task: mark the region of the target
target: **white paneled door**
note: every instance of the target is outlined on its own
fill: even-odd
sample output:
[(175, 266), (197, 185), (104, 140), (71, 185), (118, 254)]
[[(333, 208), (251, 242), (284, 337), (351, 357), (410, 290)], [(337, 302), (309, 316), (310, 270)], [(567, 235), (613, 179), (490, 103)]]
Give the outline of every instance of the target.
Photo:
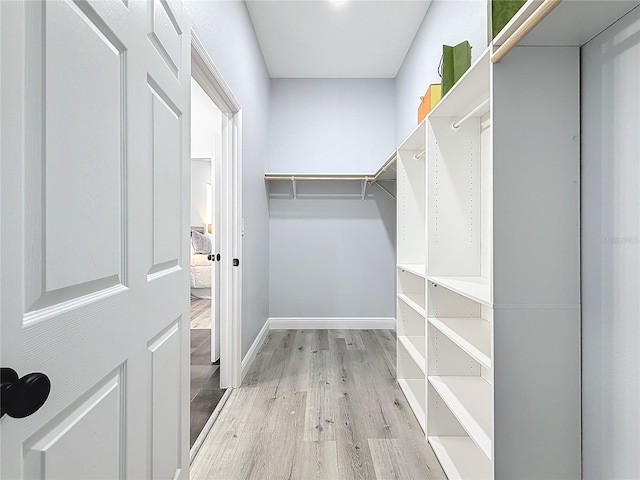
[(4, 479), (25, 478), (67, 479), (188, 478), (189, 289), (188, 276), (189, 185), (190, 31), (180, 3), (168, 0), (55, 1), (0, 2), (1, 130), (0, 211), (1, 235), (0, 287), (2, 391), (0, 476)]

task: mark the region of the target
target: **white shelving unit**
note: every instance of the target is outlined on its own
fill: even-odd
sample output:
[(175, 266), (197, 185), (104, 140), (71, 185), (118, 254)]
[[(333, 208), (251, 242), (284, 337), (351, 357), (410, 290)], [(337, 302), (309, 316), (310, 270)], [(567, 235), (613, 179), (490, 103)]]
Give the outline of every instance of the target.
[[(616, 1), (612, 10), (603, 15), (603, 2), (580, 2), (580, 22), (566, 23), (575, 16), (578, 2), (563, 2), (537, 26), (544, 35), (533, 31), (524, 38), (527, 48), (515, 46), (500, 63), (491, 63), (491, 45), (397, 150), (398, 381), (449, 479), (580, 478), (581, 443), (580, 414), (580, 324), (579, 265), (580, 65), (579, 46), (638, 2)], [(530, 0), (497, 38), (496, 46), (504, 42), (542, 2)], [(567, 31), (553, 33), (563, 25)]]
[(398, 381), (421, 427), (426, 431), (426, 307), (426, 287), (425, 224), (426, 220), (424, 175), (425, 169), (425, 157), (424, 140), (426, 133), (426, 125), (424, 121), (400, 146), (397, 151), (396, 173), (397, 177), (397, 217), (398, 221), (397, 240), (397, 284), (398, 292), (397, 311), (398, 365), (397, 369)]

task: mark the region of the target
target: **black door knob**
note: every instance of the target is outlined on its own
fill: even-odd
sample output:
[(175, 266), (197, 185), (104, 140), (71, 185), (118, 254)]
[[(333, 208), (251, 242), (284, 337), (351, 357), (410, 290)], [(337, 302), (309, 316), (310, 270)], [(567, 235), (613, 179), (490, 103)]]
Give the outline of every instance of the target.
[(4, 367), (0, 369), (0, 416), (8, 415), (14, 418), (24, 418), (34, 413), (43, 406), (49, 395), (51, 386), (49, 378), (44, 373), (30, 373), (20, 378), (15, 370)]

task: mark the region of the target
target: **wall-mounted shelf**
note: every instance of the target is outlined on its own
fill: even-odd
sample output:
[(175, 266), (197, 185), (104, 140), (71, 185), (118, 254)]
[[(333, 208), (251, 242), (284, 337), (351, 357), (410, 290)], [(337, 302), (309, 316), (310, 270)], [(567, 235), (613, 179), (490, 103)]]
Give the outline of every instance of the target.
[(425, 317), (425, 311), (424, 307), (419, 304), (421, 294), (398, 294), (398, 298), (414, 310), (423, 317)]
[(451, 340), (470, 356), (482, 365), (489, 369), (492, 367), (491, 334), (492, 326), (487, 320), (480, 318), (440, 318), (431, 317), (427, 320), (431, 324)]
[(493, 476), (491, 462), (477, 446), (468, 436), (429, 436), (428, 440), (448, 477), (449, 480), (470, 479), (489, 479)]
[(418, 276), (422, 278), (426, 278), (426, 270), (424, 264), (398, 264), (397, 267), (398, 269), (406, 271)]
[(427, 278), (434, 283), (482, 304), (491, 307), (491, 283), (488, 278), (480, 277), (452, 277), (430, 276)]
[(426, 421), (424, 401), (424, 379), (417, 379), (404, 378), (398, 379), (398, 383), (402, 390), (421, 428), (425, 431), (426, 427)]
[(490, 384), (480, 377), (474, 376), (429, 376), (428, 380), (472, 439), (490, 460), (492, 455), (492, 428), (493, 392)]
[(360, 182), (361, 186), (361, 192), (360, 196), (362, 200), (366, 199), (367, 186), (372, 185), (376, 185), (380, 188), (388, 195), (395, 199), (395, 192), (384, 187), (381, 182), (395, 182), (396, 178), (396, 172), (395, 165), (397, 156), (395, 150), (386, 160), (378, 170), (372, 173), (265, 173), (264, 177), (266, 182), (279, 181), (290, 181), (292, 184), (292, 191), (294, 199), (306, 197), (342, 197), (351, 195), (339, 194), (300, 194), (297, 190), (297, 182), (338, 182), (342, 181), (351, 182)]
[[(529, 33), (520, 41), (518, 45), (535, 46), (582, 46), (631, 10), (640, 4), (639, 0), (608, 0), (602, 1), (584, 0), (580, 1), (570, 0), (563, 0)], [(509, 38), (543, 4), (543, 0), (529, 0), (525, 4), (495, 38), (492, 44), (499, 46), (506, 42)]]
[(424, 336), (398, 336), (398, 339), (403, 345), (409, 355), (422, 372), (426, 373), (425, 350), (424, 352), (425, 347)]

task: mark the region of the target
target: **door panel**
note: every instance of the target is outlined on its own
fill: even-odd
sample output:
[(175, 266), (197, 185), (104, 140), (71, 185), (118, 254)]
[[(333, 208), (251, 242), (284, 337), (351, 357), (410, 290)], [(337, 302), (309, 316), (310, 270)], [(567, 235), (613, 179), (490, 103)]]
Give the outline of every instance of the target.
[[(123, 412), (121, 407), (124, 396), (124, 389), (122, 383), (122, 368), (112, 374), (97, 388), (59, 421), (46, 426), (34, 435), (27, 443), (23, 466), (26, 478), (47, 478), (71, 480), (84, 480), (100, 476), (113, 479), (122, 477), (124, 464), (122, 455), (123, 451), (118, 447), (124, 443)], [(73, 463), (73, 470), (69, 469), (69, 451), (75, 452), (76, 456)]]
[(181, 396), (181, 365), (174, 360), (180, 355), (182, 319), (178, 319), (156, 340), (148, 347), (151, 358), (152, 384), (151, 391), (151, 402), (153, 406), (151, 423), (153, 443), (152, 460), (153, 478), (174, 478), (180, 465), (181, 455), (181, 418), (174, 413), (179, 410), (182, 401)]
[[(129, 0), (121, 2), (55, 0), (44, 2), (0, 2), (1, 169), (0, 174), (0, 277), (1, 365), (15, 369), (21, 377), (32, 372), (45, 372), (52, 384), (48, 400), (34, 415), (20, 419), (4, 415), (0, 420), (0, 478), (184, 478), (188, 477), (189, 289), (188, 275), (189, 177), (188, 128), (190, 77), (189, 32), (180, 3)], [(150, 41), (153, 31), (158, 31), (157, 42)]]
[[(89, 6), (82, 3), (83, 9), (71, 3), (28, 4), (26, 21), (30, 24), (45, 24), (45, 30), (29, 29), (26, 38), (26, 55), (32, 60), (27, 64), (25, 97), (27, 102), (25, 137), (26, 188), (25, 205), (26, 244), (25, 295), (27, 313), (122, 283), (123, 220), (121, 200), (123, 188), (124, 138), (123, 132), (124, 110), (122, 43)], [(74, 232), (89, 248), (78, 248), (80, 242), (72, 242), (59, 232)], [(86, 62), (86, 51), (92, 51), (92, 62)]]
[[(46, 292), (119, 275), (121, 264), (121, 205), (123, 149), (123, 79), (122, 44), (110, 31), (111, 40), (104, 35), (105, 25), (90, 19), (75, 3), (49, 3), (44, 7), (46, 40), (45, 69), (39, 70), (44, 74), (45, 100), (45, 148), (39, 164), (45, 163), (44, 185), (46, 208), (45, 218)], [(76, 232), (90, 248), (79, 249), (77, 244), (69, 240), (62, 232)], [(86, 51), (92, 51), (91, 63), (86, 62)], [(100, 217), (100, 222), (91, 221)]]
[(181, 164), (171, 160), (179, 157), (181, 149), (181, 128), (182, 114), (159, 87), (150, 87), (152, 94), (153, 175), (153, 266), (151, 272), (155, 273), (161, 269), (173, 267), (178, 264), (180, 255), (180, 241), (182, 234), (180, 227), (182, 206), (181, 201)]
[(150, 36), (152, 42), (172, 72), (178, 77), (181, 72), (183, 55), (181, 46), (182, 36), (182, 29), (179, 27), (182, 22), (182, 7), (176, 1), (166, 2), (158, 0), (152, 0), (152, 29)]

